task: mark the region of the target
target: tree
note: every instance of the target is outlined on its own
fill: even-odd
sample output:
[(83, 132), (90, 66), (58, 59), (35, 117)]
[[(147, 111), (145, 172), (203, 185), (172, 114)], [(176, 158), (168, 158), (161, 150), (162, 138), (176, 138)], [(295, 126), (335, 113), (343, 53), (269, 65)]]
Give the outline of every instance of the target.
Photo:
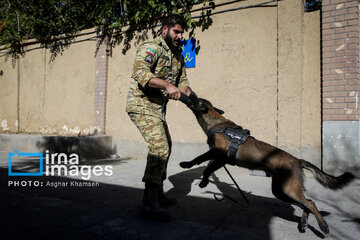
[(139, 40), (143, 38), (150, 29), (155, 34), (153, 27), (160, 23), (162, 17), (171, 12), (183, 14), (187, 22), (188, 27), (192, 30), (206, 21), (205, 18), (211, 12), (211, 7), (204, 8), (198, 21), (193, 20), (191, 16), (192, 9), (196, 4), (207, 2), (207, 0), (92, 0), (0, 0), (0, 46), (0, 50), (11, 56), (15, 62), (19, 54), (24, 54), (24, 48), (31, 44), (38, 43), (42, 46), (50, 49), (53, 58), (71, 44), (82, 30), (93, 28), (102, 41), (107, 38), (112, 46), (124, 42), (123, 54), (131, 47), (129, 43), (135, 36)]

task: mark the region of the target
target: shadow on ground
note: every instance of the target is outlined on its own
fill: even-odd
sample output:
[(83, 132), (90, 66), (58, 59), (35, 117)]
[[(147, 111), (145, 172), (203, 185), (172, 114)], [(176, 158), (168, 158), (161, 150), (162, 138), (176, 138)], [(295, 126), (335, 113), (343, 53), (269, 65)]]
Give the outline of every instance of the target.
[[(101, 183), (95, 187), (46, 187), (47, 182), (60, 182), (70, 184), (74, 181), (78, 183), (88, 181), (76, 180), (60, 177), (8, 177), (6, 168), (0, 168), (0, 175), (1, 183), (0, 190), (2, 201), (0, 209), (2, 216), (0, 222), (2, 228), (1, 239), (104, 239), (217, 239), (270, 239), (270, 222), (272, 218), (278, 217), (289, 221), (288, 228), (296, 228), (299, 217), (294, 215), (294, 208), (289, 205), (278, 200), (246, 193), (247, 197), (251, 203), (250, 208), (241, 208), (230, 201), (217, 202), (213, 199), (187, 196), (191, 189), (191, 183), (202, 174), (203, 167), (190, 170), (168, 177), (174, 187), (167, 194), (178, 197), (178, 205), (167, 209), (172, 214), (173, 220), (165, 223), (153, 222), (139, 216), (139, 207), (142, 197), (142, 189)], [(18, 187), (8, 186), (8, 181), (38, 181), (44, 183), (43, 187)], [(214, 177), (214, 182), (221, 191), (230, 195), (234, 195), (234, 188)]]

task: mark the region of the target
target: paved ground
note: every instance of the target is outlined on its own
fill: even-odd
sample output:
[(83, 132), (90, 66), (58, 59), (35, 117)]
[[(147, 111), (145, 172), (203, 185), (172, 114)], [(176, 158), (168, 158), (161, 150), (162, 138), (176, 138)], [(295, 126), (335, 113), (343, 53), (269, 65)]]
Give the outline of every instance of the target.
[[(2, 155), (0, 159), (0, 190), (1, 202), (0, 239), (158, 239), (208, 239), (313, 239), (323, 238), (332, 239), (358, 239), (360, 232), (360, 181), (357, 180), (345, 189), (335, 192), (323, 188), (308, 173), (306, 179), (307, 197), (313, 199), (324, 216), (330, 227), (330, 234), (325, 236), (321, 233), (313, 215), (309, 217), (309, 227), (305, 233), (298, 233), (297, 224), (302, 212), (299, 207), (282, 202), (274, 198), (270, 191), (271, 179), (266, 177), (252, 176), (248, 170), (232, 167), (228, 167), (251, 203), (249, 208), (242, 208), (228, 200), (221, 202), (214, 200), (213, 195), (205, 191), (222, 192), (240, 200), (241, 198), (224, 169), (217, 171), (207, 189), (200, 189), (198, 185), (204, 166), (185, 171), (178, 166), (180, 159), (173, 159), (169, 165), (169, 178), (165, 183), (165, 188), (171, 196), (178, 198), (178, 206), (168, 208), (173, 220), (165, 223), (153, 222), (139, 216), (139, 206), (141, 201), (143, 185), (141, 179), (145, 164), (143, 160), (107, 160), (86, 162), (87, 165), (104, 167), (108, 165), (113, 166), (113, 176), (93, 176), (88, 180), (83, 180), (78, 177), (54, 177), (50, 176), (30, 177), (8, 176), (7, 156)], [(27, 169), (36, 168), (36, 161), (30, 162), (17, 168)], [(92, 183), (96, 186), (77, 186)], [(39, 183), (38, 187), (28, 185)], [(16, 186), (9, 184), (21, 184)]]

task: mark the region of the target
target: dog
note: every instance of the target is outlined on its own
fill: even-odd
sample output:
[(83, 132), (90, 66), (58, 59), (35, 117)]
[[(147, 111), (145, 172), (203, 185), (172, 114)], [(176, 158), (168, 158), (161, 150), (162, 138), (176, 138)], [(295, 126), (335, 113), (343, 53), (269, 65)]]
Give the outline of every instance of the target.
[(211, 131), (215, 129), (231, 129), (244, 130), (240, 126), (222, 116), (223, 111), (214, 107), (209, 100), (197, 98), (196, 94), (192, 94), (185, 102), (195, 115), (199, 124), (208, 137), (208, 143), (210, 150), (190, 161), (180, 163), (181, 167), (187, 169), (204, 162), (208, 160), (213, 160), (203, 172), (203, 177), (199, 185), (202, 188), (206, 187), (209, 182), (209, 176), (214, 172), (226, 164), (229, 164), (254, 170), (262, 170), (272, 177), (272, 191), (275, 197), (286, 202), (299, 204), (303, 209), (303, 213), (297, 229), (301, 232), (305, 232), (309, 213), (313, 213), (317, 221), (322, 232), (328, 235), (329, 231), (328, 225), (318, 210), (314, 202), (310, 199), (306, 199), (303, 193), (304, 188), (303, 183), (304, 174), (303, 169), (310, 170), (314, 175), (316, 180), (325, 187), (334, 190), (340, 189), (353, 181), (355, 177), (352, 173), (347, 172), (337, 177), (327, 174), (311, 163), (303, 159), (299, 159), (284, 151), (269, 144), (258, 140), (251, 136), (248, 136), (245, 142), (237, 146), (233, 152), (233, 157), (229, 157), (229, 148), (231, 144), (231, 140), (221, 131)]

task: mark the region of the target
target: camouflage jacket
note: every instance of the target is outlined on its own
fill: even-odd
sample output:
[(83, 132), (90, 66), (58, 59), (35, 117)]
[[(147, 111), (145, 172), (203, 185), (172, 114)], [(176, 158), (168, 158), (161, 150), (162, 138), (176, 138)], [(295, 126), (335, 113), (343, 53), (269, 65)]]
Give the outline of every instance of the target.
[(160, 36), (151, 41), (144, 42), (137, 50), (134, 66), (127, 99), (126, 110), (129, 113), (136, 113), (147, 114), (159, 117), (163, 120), (165, 120), (165, 113), (162, 113), (161, 109), (164, 102), (165, 101), (166, 91), (164, 90), (148, 87), (147, 84), (151, 79), (157, 77), (167, 81), (181, 89), (182, 88), (189, 85), (186, 75), (184, 60), (180, 50), (177, 54), (173, 54), (162, 37)]

